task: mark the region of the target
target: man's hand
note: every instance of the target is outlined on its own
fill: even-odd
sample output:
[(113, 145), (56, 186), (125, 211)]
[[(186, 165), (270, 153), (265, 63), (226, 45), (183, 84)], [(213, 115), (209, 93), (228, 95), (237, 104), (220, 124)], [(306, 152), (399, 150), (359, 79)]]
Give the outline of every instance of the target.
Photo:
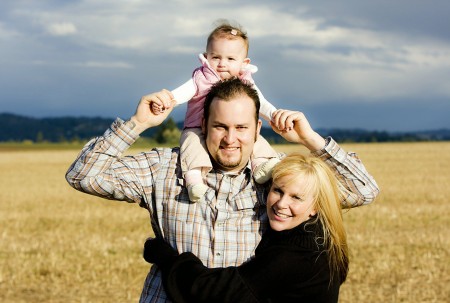
[(308, 148), (311, 151), (321, 150), (325, 145), (325, 139), (322, 137), (312, 129), (303, 112), (278, 109), (273, 115), (272, 120), (270, 123), (274, 131), (290, 142), (293, 142), (301, 144)]
[[(170, 91), (163, 89), (162, 91), (150, 94), (142, 97), (137, 108), (135, 113), (133, 117), (131, 117), (131, 121), (135, 123), (135, 127), (134, 130), (139, 134), (149, 128), (160, 125), (167, 117), (172, 110), (175, 103), (172, 93)], [(163, 106), (165, 110), (164, 110), (159, 113), (155, 114), (152, 110), (152, 104), (158, 104)]]

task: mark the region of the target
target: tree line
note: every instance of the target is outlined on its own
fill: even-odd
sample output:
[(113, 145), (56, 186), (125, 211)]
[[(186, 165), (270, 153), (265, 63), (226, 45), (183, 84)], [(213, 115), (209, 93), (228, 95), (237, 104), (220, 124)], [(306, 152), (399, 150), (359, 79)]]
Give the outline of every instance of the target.
[[(99, 117), (68, 117), (46, 118), (34, 118), (6, 113), (0, 113), (0, 142), (20, 142), (29, 141), (38, 143), (41, 142), (50, 142), (54, 143), (63, 142), (86, 141), (94, 137), (101, 135), (110, 125), (115, 119)], [(446, 129), (411, 132), (400, 132), (372, 131), (357, 129), (317, 129), (322, 136), (331, 136), (339, 142), (401, 142), (424, 141), (446, 141), (450, 140), (450, 130)], [(170, 117), (159, 127), (146, 130), (140, 137), (151, 139), (157, 143), (168, 144), (177, 144), (183, 127), (183, 122), (176, 122)], [(269, 128), (264, 126), (260, 133), (271, 143), (276, 144), (282, 144), (287, 142)]]

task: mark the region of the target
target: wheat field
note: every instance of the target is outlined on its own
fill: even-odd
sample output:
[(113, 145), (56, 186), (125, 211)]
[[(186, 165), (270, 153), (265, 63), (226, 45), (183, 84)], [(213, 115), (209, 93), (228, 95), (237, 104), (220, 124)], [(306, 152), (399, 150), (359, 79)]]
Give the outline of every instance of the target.
[[(32, 150), (22, 151), (0, 150), (0, 302), (137, 302), (150, 265), (141, 258), (143, 243), (152, 233), (147, 212), (138, 205), (106, 200), (79, 193), (69, 187), (64, 180), (65, 171), (77, 155), (78, 150)], [(450, 142), (425, 143), (342, 144), (346, 151), (356, 151), (378, 183), (382, 191), (377, 200), (371, 205), (350, 210), (344, 217), (348, 233), (351, 252), (351, 265), (348, 279), (341, 289), (340, 302), (450, 302), (450, 274), (449, 270), (450, 228), (449, 204), (450, 196)], [(276, 146), (279, 151), (293, 152), (293, 146)]]

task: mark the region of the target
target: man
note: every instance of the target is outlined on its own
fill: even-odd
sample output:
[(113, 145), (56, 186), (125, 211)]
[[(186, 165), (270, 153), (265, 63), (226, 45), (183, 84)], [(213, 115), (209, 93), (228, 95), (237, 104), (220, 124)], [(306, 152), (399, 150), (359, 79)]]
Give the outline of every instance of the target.
[[(182, 178), (179, 156), (179, 148), (159, 148), (133, 156), (121, 157), (122, 153), (131, 145), (144, 130), (160, 125), (171, 111), (172, 94), (165, 90), (143, 97), (138, 105), (135, 115), (127, 122), (117, 119), (104, 135), (88, 142), (65, 176), (70, 185), (78, 190), (106, 198), (138, 203), (150, 212), (152, 228), (156, 235), (163, 238), (180, 252), (190, 251), (200, 258), (207, 267), (223, 267), (240, 265), (252, 256), (266, 226), (265, 199), (267, 188), (254, 182), (249, 161), (253, 146), (261, 127), (261, 122), (258, 118), (259, 100), (256, 92), (248, 85), (237, 79), (230, 79), (218, 83), (212, 88), (205, 101), (203, 128), (207, 148), (213, 163), (213, 168), (207, 175), (208, 190), (201, 202), (191, 203)], [(340, 175), (343, 185), (350, 190), (346, 202), (352, 206), (370, 203), (378, 193), (378, 186), (359, 161), (351, 154), (347, 154), (330, 138), (326, 140), (312, 130), (303, 114), (295, 111), (280, 110), (275, 113), (271, 128), (288, 140), (302, 144), (322, 158)], [(146, 279), (140, 302), (164, 302), (168, 300), (161, 283), (160, 271), (153, 265)], [(161, 101), (169, 110), (154, 116), (149, 105), (156, 100)]]

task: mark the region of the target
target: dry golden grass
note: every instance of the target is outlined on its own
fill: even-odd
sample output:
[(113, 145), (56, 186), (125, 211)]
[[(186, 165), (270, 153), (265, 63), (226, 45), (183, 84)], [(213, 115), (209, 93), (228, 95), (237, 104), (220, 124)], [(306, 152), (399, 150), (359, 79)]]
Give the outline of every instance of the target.
[[(0, 302), (137, 302), (146, 275), (150, 266), (143, 261), (141, 254), (143, 242), (151, 233), (147, 212), (136, 205), (109, 201), (79, 193), (69, 187), (64, 180), (64, 173), (78, 152), (70, 150), (56, 151), (0, 151)], [(346, 144), (344, 149), (357, 152), (381, 187), (382, 193), (374, 204), (349, 211), (345, 216), (352, 256), (349, 277), (341, 289), (340, 302), (449, 302), (450, 294), (449, 252), (450, 142), (437, 143), (373, 144)], [(278, 150), (290, 152), (293, 146), (277, 146)]]

